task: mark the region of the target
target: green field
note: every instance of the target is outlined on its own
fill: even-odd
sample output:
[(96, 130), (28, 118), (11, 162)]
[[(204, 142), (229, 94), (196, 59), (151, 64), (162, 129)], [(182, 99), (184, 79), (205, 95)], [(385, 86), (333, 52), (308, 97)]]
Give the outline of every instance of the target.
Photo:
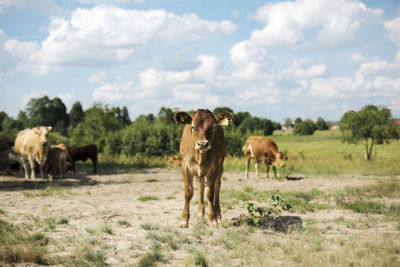
[[(373, 151), (373, 158), (370, 162), (365, 159), (365, 147), (363, 143), (353, 144), (343, 143), (340, 131), (317, 131), (313, 136), (307, 136), (285, 135), (279, 132), (269, 137), (276, 141), (280, 150), (286, 153), (289, 159), (286, 168), (278, 169), (278, 173), (282, 176), (293, 174), (316, 175), (330, 175), (347, 174), (389, 176), (400, 174), (400, 140), (392, 140), (389, 144), (375, 145)], [(135, 156), (134, 157), (110, 155), (99, 155), (100, 165), (104, 168), (125, 167), (138, 168), (168, 167), (167, 156), (163, 157)], [(224, 170), (229, 171), (244, 172), (245, 168), (244, 157), (237, 157), (227, 156), (225, 160)], [(254, 159), (251, 163), (250, 171), (254, 171)], [(261, 172), (265, 171), (264, 167), (260, 167)]]

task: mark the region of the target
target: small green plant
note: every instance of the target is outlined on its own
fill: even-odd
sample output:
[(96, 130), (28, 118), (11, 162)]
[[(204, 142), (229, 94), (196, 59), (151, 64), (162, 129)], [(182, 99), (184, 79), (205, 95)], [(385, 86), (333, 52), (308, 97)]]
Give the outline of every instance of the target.
[[(272, 200), (271, 205), (273, 206), (268, 208), (254, 207), (254, 203), (248, 202), (247, 209), (249, 216), (249, 217), (252, 221), (254, 225), (258, 226), (262, 225), (264, 222), (263, 216), (264, 217), (272, 216), (275, 220), (282, 212), (283, 211), (291, 211), (293, 208), (291, 204), (287, 203), (287, 201), (280, 195), (278, 190), (278, 192), (277, 193), (272, 195), (271, 198)], [(259, 216), (255, 216), (255, 212), (259, 213)]]
[(126, 220), (119, 220), (118, 223), (119, 225), (127, 227), (130, 227), (132, 225)]
[(148, 195), (145, 195), (141, 196), (137, 199), (140, 201), (144, 202), (154, 200), (158, 200), (159, 198), (155, 196)]
[(105, 224), (103, 228), (102, 227), (102, 232), (112, 235), (113, 233), (111, 226), (110, 226), (106, 224)]
[(145, 223), (144, 223), (140, 225), (143, 229), (147, 231), (152, 230), (159, 230), (160, 228), (160, 226), (152, 224), (153, 223), (147, 222)]
[(152, 251), (151, 251), (147, 253), (143, 256), (141, 258), (138, 265), (140, 267), (157, 266), (157, 262), (167, 263), (166, 262), (168, 261), (164, 258), (166, 257), (160, 252), (160, 247), (156, 245), (153, 245)]
[(63, 218), (59, 218), (57, 221), (57, 224), (68, 224), (69, 223), (69, 219), (67, 218), (61, 217)]

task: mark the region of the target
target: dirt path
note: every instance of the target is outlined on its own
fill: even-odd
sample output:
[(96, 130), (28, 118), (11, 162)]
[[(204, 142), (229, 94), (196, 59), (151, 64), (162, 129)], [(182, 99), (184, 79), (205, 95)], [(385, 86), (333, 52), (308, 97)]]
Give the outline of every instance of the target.
[[(115, 266), (125, 263), (137, 262), (138, 258), (151, 248), (151, 243), (145, 238), (148, 233), (142, 225), (158, 225), (180, 233), (188, 237), (191, 242), (200, 242), (193, 229), (195, 221), (197, 195), (195, 193), (191, 208), (192, 218), (188, 229), (177, 228), (183, 205), (183, 184), (179, 169), (147, 169), (129, 173), (97, 175), (89, 175), (82, 179), (82, 177), (57, 180), (51, 184), (44, 180), (27, 181), (21, 178), (0, 176), (0, 209), (4, 211), (2, 217), (13, 223), (30, 225), (33, 229), (43, 230), (50, 237), (49, 252), (61, 256), (69, 255), (85, 242), (90, 245), (90, 239), (99, 239), (106, 252), (106, 263)], [(241, 191), (245, 187), (252, 187), (257, 190), (301, 191), (308, 192), (313, 188), (326, 192), (339, 190), (347, 186), (360, 186), (374, 183), (386, 177), (377, 178), (373, 177), (309, 177), (296, 181), (273, 181), (257, 180), (252, 173), (249, 180), (243, 180), (243, 174), (237, 173), (223, 173), (222, 189)], [(187, 249), (178, 249), (169, 251), (169, 265), (182, 265), (188, 255)], [(246, 213), (246, 206), (236, 205), (228, 209), (222, 207), (223, 224), (242, 213)], [(69, 223), (57, 223), (54, 229), (45, 229), (50, 225), (48, 221), (52, 219), (56, 222), (63, 218), (67, 219)], [(346, 212), (338, 212), (334, 215), (330, 213), (325, 216), (335, 217), (346, 216)], [(322, 211), (318, 213), (308, 214), (305, 218), (324, 216)], [(214, 230), (214, 239), (224, 231), (223, 227)], [(45, 190), (49, 186), (53, 187)]]

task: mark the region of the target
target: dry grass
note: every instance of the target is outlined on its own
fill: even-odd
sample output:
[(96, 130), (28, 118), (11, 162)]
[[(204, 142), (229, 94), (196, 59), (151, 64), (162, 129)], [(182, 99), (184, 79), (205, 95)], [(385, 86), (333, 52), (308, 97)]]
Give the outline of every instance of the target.
[[(399, 222), (400, 186), (400, 177), (364, 177), (359, 175), (351, 178), (345, 176), (307, 177), (299, 181), (273, 181), (257, 180), (253, 177), (246, 181), (241, 181), (242, 173), (225, 172), (221, 195), (222, 220), (217, 228), (207, 226), (207, 219), (196, 219), (197, 205), (193, 203), (197, 198), (197, 191), (192, 201), (190, 225), (186, 230), (178, 227), (183, 204), (183, 183), (179, 170), (149, 169), (141, 172), (90, 176), (96, 183), (83, 183), (77, 186), (75, 180), (54, 181), (51, 189), (41, 188), (18, 188), (0, 193), (0, 265), (31, 264), (53, 264), (65, 266), (270, 266), (398, 266), (400, 262), (400, 226)], [(248, 225), (234, 226), (231, 218), (247, 213), (246, 205), (250, 201), (261, 207), (267, 206), (279, 188), (280, 194), (293, 205), (294, 211), (283, 215), (300, 216), (303, 221), (303, 229), (281, 233)], [(66, 187), (69, 181), (74, 186)], [(140, 196), (146, 197), (142, 202)]]

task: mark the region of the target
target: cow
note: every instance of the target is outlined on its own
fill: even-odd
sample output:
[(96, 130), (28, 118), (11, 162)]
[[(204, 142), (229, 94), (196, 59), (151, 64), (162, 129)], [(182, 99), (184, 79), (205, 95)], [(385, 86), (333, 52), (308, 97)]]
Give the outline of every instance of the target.
[(198, 109), (192, 116), (185, 112), (176, 112), (173, 119), (178, 123), (185, 125), (181, 138), (180, 149), (182, 160), (181, 170), (184, 181), (184, 206), (181, 218), (180, 227), (188, 228), (189, 223), (190, 213), (189, 209), (191, 200), (194, 192), (193, 185), (193, 179), (197, 180), (199, 202), (198, 205), (198, 217), (204, 217), (205, 208), (204, 205), (204, 196), (205, 186), (209, 209), (208, 218), (208, 225), (212, 226), (217, 226), (217, 219), (221, 219), (221, 213), (219, 201), (219, 197), (221, 182), (221, 178), (226, 150), (226, 145), (224, 136), (224, 132), (221, 126), (232, 120), (232, 113), (225, 111), (221, 111), (218, 115), (214, 115), (209, 109)]
[(89, 158), (91, 159), (93, 166), (93, 173), (96, 174), (97, 172), (97, 159), (98, 161), (97, 152), (97, 147), (94, 143), (89, 145), (80, 147), (70, 147), (69, 150), (70, 155), (72, 159), (72, 168), (74, 172), (76, 171), (75, 166), (75, 162), (79, 160), (84, 161), (85, 161)]
[(10, 162), (9, 158), (9, 154), (11, 150), (12, 145), (11, 145), (7, 142), (0, 142), (0, 170), (5, 170), (7, 174), (8, 173)]
[(266, 179), (270, 179), (269, 174), (269, 165), (273, 165), (272, 166), (274, 173), (274, 178), (277, 179), (276, 171), (276, 167), (285, 167), (285, 162), (288, 158), (283, 153), (278, 151), (278, 147), (275, 142), (271, 139), (266, 137), (258, 136), (249, 136), (246, 141), (243, 150), (245, 158), (246, 177), (248, 180), (249, 176), (248, 171), (251, 158), (255, 158), (255, 163), (256, 175), (259, 179), (259, 163), (262, 161), (264, 164), (266, 171)]
[(181, 166), (182, 162), (182, 159), (176, 156), (171, 156), (168, 158), (168, 162), (171, 166), (176, 168)]
[(48, 141), (48, 135), (52, 128), (51, 126), (40, 126), (30, 129), (26, 129), (18, 132), (14, 145), (16, 153), (20, 158), (20, 160), (25, 172), (25, 178), (29, 178), (28, 171), (27, 161), (29, 161), (30, 166), (31, 170), (31, 179), (35, 178), (35, 161), (39, 164), (41, 177), (43, 178), (43, 166), (47, 158), (48, 151), (50, 147)]
[[(59, 177), (63, 178), (65, 177), (65, 173), (67, 169), (68, 160), (68, 156), (67, 152), (63, 149), (56, 146), (54, 147), (50, 147), (48, 154), (47, 160), (44, 164), (44, 171), (45, 175), (49, 175), (50, 179), (50, 181), (57, 175), (59, 175)], [(50, 175), (49, 172), (51, 169), (52, 173)]]
[(62, 149), (66, 152), (67, 160), (67, 169), (65, 170), (72, 169), (72, 165), (73, 161), (71, 156), (69, 148), (64, 144), (60, 143), (62, 144), (57, 144), (55, 147)]

